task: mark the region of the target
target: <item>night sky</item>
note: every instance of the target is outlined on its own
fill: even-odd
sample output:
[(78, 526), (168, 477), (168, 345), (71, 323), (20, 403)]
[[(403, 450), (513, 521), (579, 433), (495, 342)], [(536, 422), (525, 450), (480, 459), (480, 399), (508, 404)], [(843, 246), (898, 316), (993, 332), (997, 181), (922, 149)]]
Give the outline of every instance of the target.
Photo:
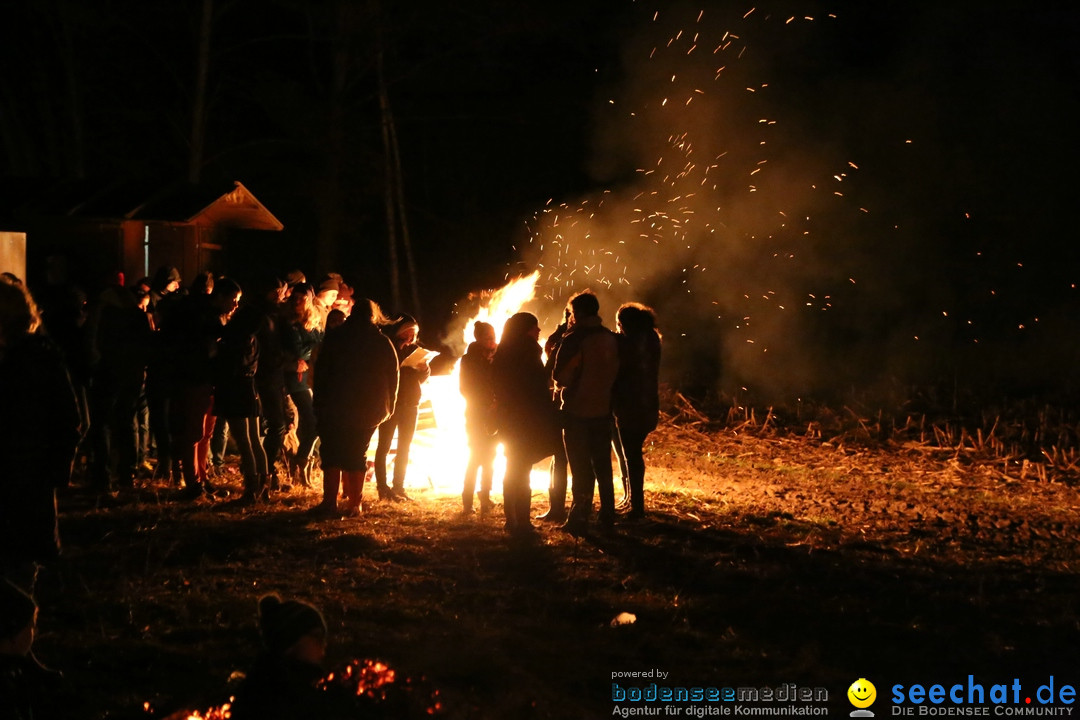
[[(938, 383), (991, 387), (1014, 393), (1069, 392), (1076, 384), (1077, 252), (1072, 221), (1078, 62), (1072, 49), (1080, 16), (1069, 4), (845, 2), (462, 2), (435, 4), (213, 0), (202, 179), (241, 180), (287, 226), (253, 257), (229, 256), (238, 266), (341, 272), (367, 295), (389, 305), (376, 51), (382, 46), (387, 90), (398, 134), (409, 226), (415, 249), (425, 331), (438, 340), (460, 298), (539, 268), (537, 313), (550, 324), (571, 292), (591, 286), (609, 310), (630, 299), (655, 305), (666, 337), (667, 379), (684, 387), (798, 396)], [(15, 2), (0, 10), (0, 172), (15, 177), (183, 177), (188, 173), (202, 2)]]

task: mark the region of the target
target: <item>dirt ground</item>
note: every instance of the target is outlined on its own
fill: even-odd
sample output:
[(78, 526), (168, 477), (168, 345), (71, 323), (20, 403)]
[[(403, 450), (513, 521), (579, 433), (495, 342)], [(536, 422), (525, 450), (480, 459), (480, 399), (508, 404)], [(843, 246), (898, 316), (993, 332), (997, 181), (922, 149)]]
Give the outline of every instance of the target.
[[(78, 718), (148, 718), (213, 707), (228, 698), (228, 679), (257, 655), (256, 600), (267, 592), (306, 599), (322, 608), (331, 632), (330, 665), (371, 657), (396, 669), (396, 686), (417, 717), (431, 708), (451, 718), (610, 718), (613, 673), (663, 670), (672, 686), (826, 687), (831, 714), (847, 714), (846, 688), (858, 677), (873, 679), (882, 698), (893, 683), (962, 681), (971, 673), (990, 684), (1018, 678), (1032, 688), (1050, 676), (1076, 684), (1079, 640), (1077, 527), (1080, 495), (1072, 483), (1017, 479), (1002, 465), (912, 442), (861, 448), (768, 432), (740, 432), (664, 424), (647, 447), (649, 519), (619, 524), (615, 533), (579, 539), (541, 524), (536, 542), (511, 542), (501, 529), (501, 507), (491, 519), (460, 518), (460, 498), (415, 488), (411, 504), (374, 503), (362, 518), (322, 520), (307, 512), (319, 499), (315, 492), (295, 492), (249, 508), (227, 499), (193, 505), (175, 499), (175, 490), (149, 484), (119, 497), (96, 497), (73, 489), (61, 498), (64, 557), (38, 577), (41, 616), (37, 655), (66, 674), (66, 690), (56, 693), (50, 716)], [(546, 508), (546, 493), (534, 493), (534, 509)]]

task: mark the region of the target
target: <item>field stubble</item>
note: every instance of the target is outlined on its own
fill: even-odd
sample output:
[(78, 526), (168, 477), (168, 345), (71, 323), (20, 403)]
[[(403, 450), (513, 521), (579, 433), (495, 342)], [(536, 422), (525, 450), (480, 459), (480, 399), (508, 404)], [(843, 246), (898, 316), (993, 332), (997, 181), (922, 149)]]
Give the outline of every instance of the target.
[(251, 509), (228, 502), (189, 505), (171, 500), (169, 489), (149, 487), (103, 504), (75, 492), (62, 500), (65, 558), (41, 575), (42, 616), (38, 655), (66, 671), (72, 691), (56, 700), (71, 717), (162, 717), (180, 708), (207, 708), (227, 698), (227, 679), (258, 653), (255, 602), (265, 592), (308, 599), (322, 608), (331, 630), (330, 664), (378, 657), (412, 680), (416, 696), (437, 691), (445, 716), (467, 718), (580, 718), (609, 716), (612, 672), (661, 668), (672, 685), (824, 686), (840, 710), (846, 686), (859, 677), (943, 682), (981, 673), (991, 678), (1038, 677), (1071, 669), (1080, 631), (1077, 612), (1076, 545), (1080, 493), (1061, 473), (1011, 473), (996, 454), (896, 432), (885, 438), (862, 420), (865, 437), (779, 430), (769, 418), (715, 425), (686, 406), (666, 419), (647, 445), (649, 518), (583, 540), (543, 527), (535, 543), (509, 543), (501, 528), (501, 513), (488, 520), (458, 517), (460, 498), (419, 491), (408, 505), (375, 504), (362, 518), (325, 521), (306, 513), (318, 497), (300, 493)]

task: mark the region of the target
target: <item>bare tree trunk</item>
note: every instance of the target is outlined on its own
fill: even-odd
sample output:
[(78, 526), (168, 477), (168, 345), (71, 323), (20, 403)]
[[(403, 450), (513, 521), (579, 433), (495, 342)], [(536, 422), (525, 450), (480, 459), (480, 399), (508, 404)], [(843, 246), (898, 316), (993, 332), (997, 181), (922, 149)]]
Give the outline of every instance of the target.
[(213, 0), (203, 0), (197, 60), (196, 79), (193, 102), (191, 142), (189, 156), (188, 181), (194, 184), (199, 183), (205, 150), (208, 74), (210, 62), (210, 40), (213, 21)]
[(75, 56), (70, 25), (65, 13), (61, 12), (60, 20), (61, 28), (61, 53), (66, 75), (69, 107), (68, 108), (71, 136), (68, 168), (75, 178), (85, 178), (85, 144), (82, 120), (82, 109), (81, 98), (78, 88), (77, 61)]
[(402, 234), (402, 242), (405, 255), (411, 292), (412, 306), (411, 310), (413, 314), (418, 315), (422, 313), (419, 296), (416, 268), (408, 228), (404, 188), (404, 181), (397, 133), (392, 114), (388, 108), (388, 113), (390, 117), (389, 127), (393, 161), (396, 197)]
[(327, 172), (320, 196), (321, 213), (317, 246), (317, 264), (324, 272), (337, 272), (340, 250), (343, 209), (343, 179), (347, 148), (346, 135), (348, 88), (355, 21), (353, 4), (347, 0), (339, 0), (336, 6), (336, 19), (333, 37), (332, 55), (333, 59), (329, 96), (327, 136)]
[(377, 31), (378, 44), (376, 52), (376, 62), (379, 102), (384, 153), (385, 182), (384, 193), (386, 212), (387, 233), (391, 280), (391, 296), (393, 305), (396, 311), (401, 308), (400, 272), (397, 251), (396, 229), (397, 223), (397, 212), (394, 188), (394, 169), (392, 143), (392, 119), (385, 80), (382, 29), (380, 25)]

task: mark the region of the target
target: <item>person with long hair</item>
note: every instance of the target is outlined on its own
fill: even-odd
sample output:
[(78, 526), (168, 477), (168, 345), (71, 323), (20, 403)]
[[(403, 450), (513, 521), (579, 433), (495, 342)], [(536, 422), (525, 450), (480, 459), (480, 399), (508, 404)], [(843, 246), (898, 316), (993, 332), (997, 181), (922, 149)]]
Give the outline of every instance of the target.
[(317, 510), (325, 516), (338, 514), (337, 499), (339, 487), (343, 485), (347, 501), (346, 514), (355, 515), (362, 513), (362, 490), (367, 467), (367, 451), (376, 429), (394, 413), (399, 381), (397, 355), (391, 342), (379, 329), (375, 321), (382, 315), (374, 301), (367, 301), (367, 313), (362, 301), (342, 325), (328, 332), (320, 352), (319, 369), (314, 378), (314, 407), (320, 439), (323, 476), (323, 501)]
[(514, 536), (534, 532), (530, 517), (531, 492), (530, 475), (533, 464), (553, 455), (557, 439), (557, 425), (554, 418), (547, 376), (541, 357), (542, 351), (538, 341), (540, 329), (537, 318), (529, 312), (520, 312), (508, 318), (492, 362), (492, 375), (495, 400), (495, 419), (498, 436), (504, 445), (507, 463), (503, 484), (503, 497), (506, 530)]
[(60, 352), (41, 329), (41, 319), (34, 301), (25, 285), (0, 278), (0, 447), (3, 469), (0, 475), (0, 575), (31, 595), (39, 564), (57, 559), (60, 550), (55, 491), (69, 483), (76, 449), (82, 432), (76, 398)]
[(659, 416), (659, 368), (661, 352), (661, 336), (656, 327), (655, 315), (652, 309), (638, 302), (621, 305), (617, 312), (616, 328), (619, 352), (619, 369), (613, 390), (613, 411), (615, 419), (615, 445), (623, 475), (624, 497), (628, 499), (628, 518), (639, 519), (645, 517), (644, 488), (645, 466), (643, 448), (647, 435), (656, 428)]
[(222, 316), (224, 323), (217, 351), (214, 405), (213, 411), (219, 422), (226, 422), (237, 448), (243, 480), (243, 500), (248, 503), (265, 497), (269, 489), (267, 457), (260, 441), (260, 404), (255, 382), (260, 356), (258, 333), (263, 317), (259, 309), (251, 305), (238, 306), (242, 294), (240, 286), (229, 278), (219, 278), (210, 296), (221, 306), (233, 310)]
[(313, 448), (318, 436), (311, 389), (313, 360), (316, 349), (323, 339), (323, 328), (320, 323), (320, 316), (314, 305), (315, 290), (305, 282), (294, 286), (285, 306), (282, 330), (282, 344), (285, 355), (284, 373), (286, 390), (297, 410), (297, 431), (298, 447), (290, 463), (290, 474), (301, 486), (310, 487), (310, 474)]

